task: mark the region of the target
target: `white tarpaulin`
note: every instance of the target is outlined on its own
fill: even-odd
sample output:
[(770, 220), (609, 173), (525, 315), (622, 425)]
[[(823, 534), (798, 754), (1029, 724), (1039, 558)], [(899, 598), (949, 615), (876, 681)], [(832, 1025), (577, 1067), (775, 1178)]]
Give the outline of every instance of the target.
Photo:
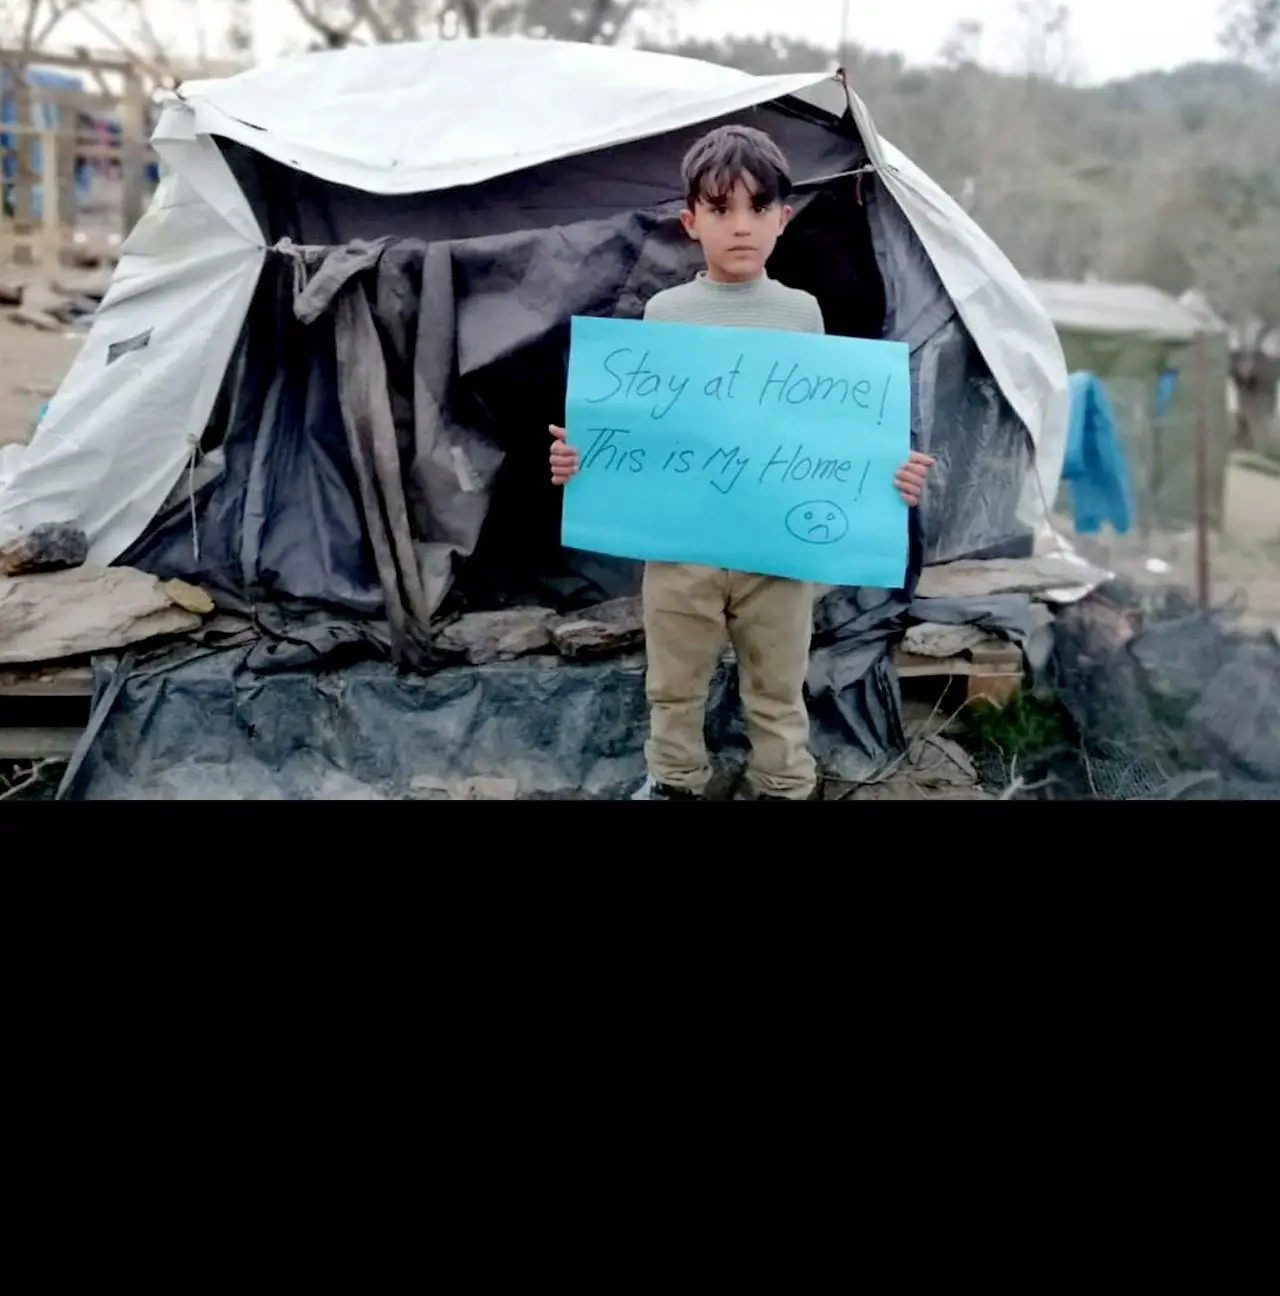
[(263, 154), (328, 181), (382, 194), (420, 193), (473, 184), (548, 161), (656, 135), (776, 99), (826, 79), (820, 74), (759, 77), (685, 58), (582, 44), (508, 39), (434, 42), (349, 48), (266, 65), (225, 80), (187, 82), (180, 95), (194, 110), (197, 131), (232, 138)]
[[(140, 535), (181, 476), (194, 441), (204, 427), (250, 302), (265, 253), (253, 214), (211, 136), (222, 136), (329, 182), (379, 194), (408, 194), (466, 186), (552, 160), (681, 129), (795, 93), (840, 114), (845, 92), (822, 73), (762, 78), (692, 60), (622, 49), (542, 41), (482, 40), (350, 48), (267, 65), (221, 81), (188, 82), (165, 112), (153, 142), (171, 174), (125, 247), (119, 271), (79, 358), (31, 444), (0, 482), (0, 537), (43, 521), (76, 521), (90, 536), (90, 561), (107, 564)], [(1051, 320), (1005, 257), (950, 198), (876, 134), (864, 105), (851, 101), (870, 158), (918, 236), (997, 382), (1036, 445), (1037, 471), (1020, 511), (1026, 521), (1040, 524), (1058, 489), (1067, 423), (1067, 373)], [(145, 336), (147, 343), (107, 363), (111, 349)]]
[(167, 117), (153, 142), (169, 169), (151, 204), (122, 249), (121, 261), (87, 338), (30, 444), (10, 459), (0, 480), (0, 538), (48, 521), (80, 526), (90, 540), (89, 562), (108, 565), (144, 531), (180, 477), (205, 426), (246, 314), (265, 252), (256, 221), (212, 140), (191, 135), (166, 137)]

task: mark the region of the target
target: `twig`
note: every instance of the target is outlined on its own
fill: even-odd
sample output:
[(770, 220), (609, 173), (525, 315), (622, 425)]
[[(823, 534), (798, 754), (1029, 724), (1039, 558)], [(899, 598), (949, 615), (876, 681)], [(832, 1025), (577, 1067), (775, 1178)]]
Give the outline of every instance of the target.
[(1043, 779), (1030, 783), (1024, 782), (1021, 776), (1016, 776), (1013, 780), (1001, 793), (997, 799), (1004, 801), (1010, 800), (1020, 792), (1034, 791), (1058, 782), (1057, 777), (1051, 775)]
[(971, 699), (966, 698), (935, 733), (930, 731), (929, 727), (937, 714), (942, 700), (941, 695), (933, 707), (929, 717), (913, 742), (909, 743), (899, 755), (883, 770), (871, 779), (861, 781), (858, 786), (871, 786), (886, 782), (894, 776), (905, 761), (912, 760), (918, 755), (919, 748), (932, 740), (947, 729), (970, 703)]
[(15, 797), (18, 793), (39, 782), (43, 772), (47, 767), (60, 763), (55, 759), (45, 759), (38, 762), (31, 770), (25, 779), (6, 788), (0, 795), (0, 801), (4, 801)]
[(1003, 801), (1011, 800), (1020, 792), (1037, 790), (1058, 781), (1056, 776), (1050, 775), (1043, 779), (1032, 783), (1027, 783), (1017, 772), (1018, 755), (1015, 751), (1009, 766), (1009, 775), (1010, 781), (1000, 794), (997, 799)]

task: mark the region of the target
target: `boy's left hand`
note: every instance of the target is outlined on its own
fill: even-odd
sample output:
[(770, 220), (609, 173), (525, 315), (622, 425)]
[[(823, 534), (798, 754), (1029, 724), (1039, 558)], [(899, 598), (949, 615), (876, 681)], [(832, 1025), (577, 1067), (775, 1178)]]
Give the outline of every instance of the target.
[(894, 486), (909, 507), (914, 507), (919, 503), (928, 472), (935, 461), (933, 457), (922, 452), (912, 451), (908, 459), (896, 472), (894, 478)]

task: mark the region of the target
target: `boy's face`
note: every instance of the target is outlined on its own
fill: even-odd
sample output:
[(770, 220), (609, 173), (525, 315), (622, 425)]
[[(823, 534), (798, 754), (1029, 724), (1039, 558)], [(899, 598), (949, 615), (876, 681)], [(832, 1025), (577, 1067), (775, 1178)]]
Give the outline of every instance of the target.
[(719, 282), (744, 282), (760, 276), (791, 214), (790, 208), (779, 202), (766, 203), (756, 196), (760, 185), (748, 174), (737, 179), (732, 188), (724, 194), (700, 197), (693, 209), (681, 212), (681, 221), (687, 233), (701, 244), (707, 264), (708, 277)]

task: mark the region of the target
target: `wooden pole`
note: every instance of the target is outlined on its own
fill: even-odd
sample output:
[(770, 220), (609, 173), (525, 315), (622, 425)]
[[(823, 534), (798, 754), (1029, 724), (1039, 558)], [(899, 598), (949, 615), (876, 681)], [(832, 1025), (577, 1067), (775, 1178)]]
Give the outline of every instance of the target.
[(47, 130), (41, 133), (41, 171), (42, 201), (41, 220), (43, 235), (42, 259), (46, 269), (52, 273), (58, 268), (61, 239), (61, 178), (58, 165), (59, 153), (59, 140), (56, 130)]
[(143, 214), (145, 198), (146, 98), (142, 81), (136, 71), (131, 70), (125, 77), (124, 93), (120, 108), (121, 126), (122, 223), (121, 237), (126, 239)]
[(1195, 347), (1196, 365), (1195, 395), (1196, 399), (1196, 411), (1194, 441), (1197, 590), (1198, 603), (1201, 610), (1208, 610), (1211, 598), (1211, 579), (1209, 549), (1209, 454), (1209, 418), (1208, 411), (1209, 391), (1208, 336), (1202, 333), (1197, 336)]

